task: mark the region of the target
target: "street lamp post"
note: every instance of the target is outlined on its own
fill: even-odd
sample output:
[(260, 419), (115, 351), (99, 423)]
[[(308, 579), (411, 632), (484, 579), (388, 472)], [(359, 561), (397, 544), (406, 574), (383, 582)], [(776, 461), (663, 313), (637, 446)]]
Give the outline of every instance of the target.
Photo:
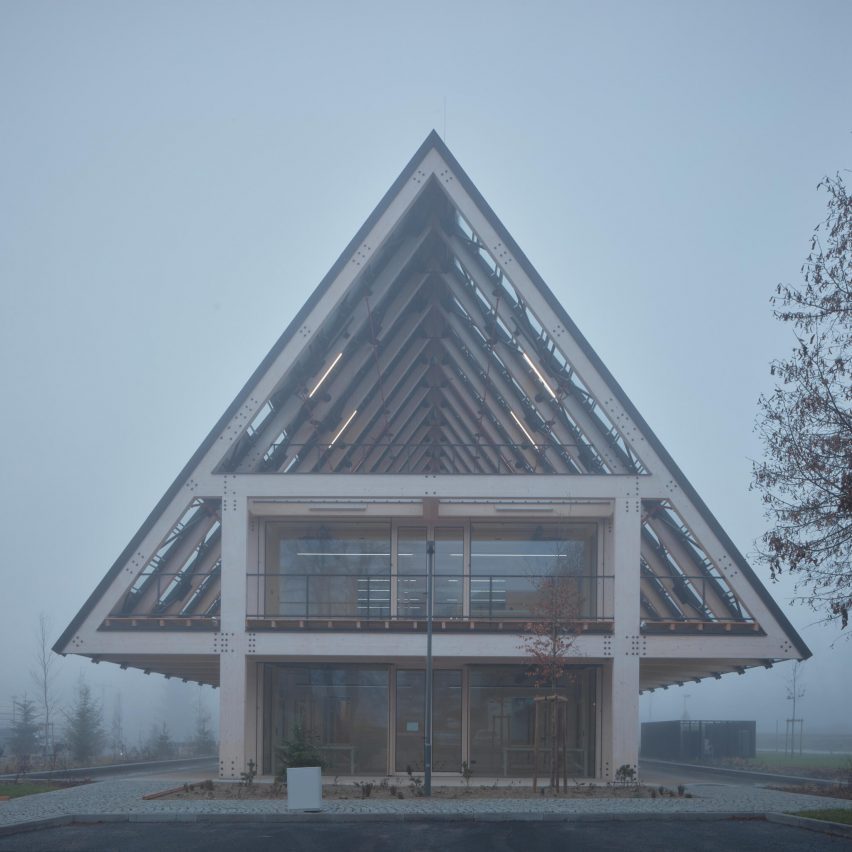
[(426, 655), (425, 716), (424, 762), (424, 792), (425, 796), (431, 796), (432, 755), (432, 640), (434, 555), (435, 551), (434, 541), (430, 540), (427, 543), (427, 578), (426, 601), (427, 643)]

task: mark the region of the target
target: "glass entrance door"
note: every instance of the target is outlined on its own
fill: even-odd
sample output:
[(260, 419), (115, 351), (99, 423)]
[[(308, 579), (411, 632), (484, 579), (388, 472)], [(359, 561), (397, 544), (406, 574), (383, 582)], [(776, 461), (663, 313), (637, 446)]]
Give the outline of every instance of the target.
[[(424, 767), (425, 711), (425, 672), (421, 670), (401, 670), (396, 671), (396, 751), (395, 768), (397, 772), (416, 771), (422, 772)], [(432, 766), (434, 772), (460, 772), (462, 759), (461, 748), (462, 711), (461, 676), (460, 670), (438, 670), (433, 672), (433, 749)]]

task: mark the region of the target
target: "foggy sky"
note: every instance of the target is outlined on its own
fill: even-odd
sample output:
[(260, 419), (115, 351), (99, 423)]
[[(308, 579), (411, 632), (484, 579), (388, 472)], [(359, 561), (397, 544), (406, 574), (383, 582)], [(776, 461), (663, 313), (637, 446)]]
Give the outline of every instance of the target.
[[(585, 3), (571, 2), (294, 3), (272, 2), (6, 2), (0, 3), (0, 330), (2, 508), (0, 706), (33, 687), (27, 675), (38, 611), (49, 612), (58, 636), (430, 130), (440, 134), (740, 549), (749, 557), (764, 526), (758, 494), (749, 491), (751, 460), (762, 452), (753, 429), (757, 396), (771, 387), (767, 362), (792, 348), (792, 333), (772, 319), (769, 299), (777, 282), (797, 282), (814, 225), (825, 215), (819, 178), (852, 167), (848, 2)], [(643, 698), (642, 718), (680, 718), (686, 692), (692, 718), (758, 718), (766, 727), (789, 714), (784, 695), (790, 664)], [(806, 727), (830, 725), (850, 733), (850, 646), (803, 608), (786, 609), (792, 586), (786, 581), (771, 589), (815, 654), (804, 670)], [(142, 724), (163, 714), (164, 680), (68, 658), (62, 665), (62, 686), (69, 692), (80, 670), (108, 701), (119, 690)]]

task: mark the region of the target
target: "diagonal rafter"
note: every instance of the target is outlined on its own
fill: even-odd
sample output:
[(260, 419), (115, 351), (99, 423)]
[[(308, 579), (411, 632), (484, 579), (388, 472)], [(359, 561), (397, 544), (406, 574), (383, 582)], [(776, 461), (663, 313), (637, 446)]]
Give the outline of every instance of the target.
[[(401, 380), (440, 390), (421, 402), (423, 418), (440, 428), (446, 446), (443, 469), (454, 469), (456, 455), (460, 472), (563, 473), (625, 473), (636, 469), (632, 457), (623, 451), (613, 425), (597, 414), (597, 405), (523, 301), (515, 287), (437, 183), (432, 183), (403, 217), (384, 246), (377, 250), (300, 357), (238, 440), (228, 463), (235, 472), (373, 472), (404, 468), (405, 448), (394, 446), (411, 433), (408, 426), (415, 414), (405, 405), (410, 396), (398, 392)], [(441, 414), (443, 406), (455, 406), (451, 414)], [(424, 357), (430, 362), (425, 369), (417, 366)], [(451, 369), (445, 359), (457, 362)]]

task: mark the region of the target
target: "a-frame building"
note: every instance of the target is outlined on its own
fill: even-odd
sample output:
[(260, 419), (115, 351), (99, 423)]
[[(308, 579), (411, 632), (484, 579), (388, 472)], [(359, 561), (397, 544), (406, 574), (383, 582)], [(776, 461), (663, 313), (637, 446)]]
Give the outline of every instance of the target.
[(427, 565), (433, 567), (434, 771), (458, 773), (464, 760), (478, 777), (523, 776), (531, 771), (534, 697), (522, 636), (532, 622), (551, 615), (553, 599), (568, 601), (566, 619), (577, 633), (566, 690), (569, 775), (612, 779), (618, 767), (637, 764), (639, 691), (810, 655), (805, 644), (438, 136), (432, 132), (63, 634), (54, 649), (221, 687), (220, 775), (236, 778), (252, 758), (265, 774), (277, 770), (276, 745), (300, 720), (319, 741), (331, 775), (383, 775), (422, 765)]

